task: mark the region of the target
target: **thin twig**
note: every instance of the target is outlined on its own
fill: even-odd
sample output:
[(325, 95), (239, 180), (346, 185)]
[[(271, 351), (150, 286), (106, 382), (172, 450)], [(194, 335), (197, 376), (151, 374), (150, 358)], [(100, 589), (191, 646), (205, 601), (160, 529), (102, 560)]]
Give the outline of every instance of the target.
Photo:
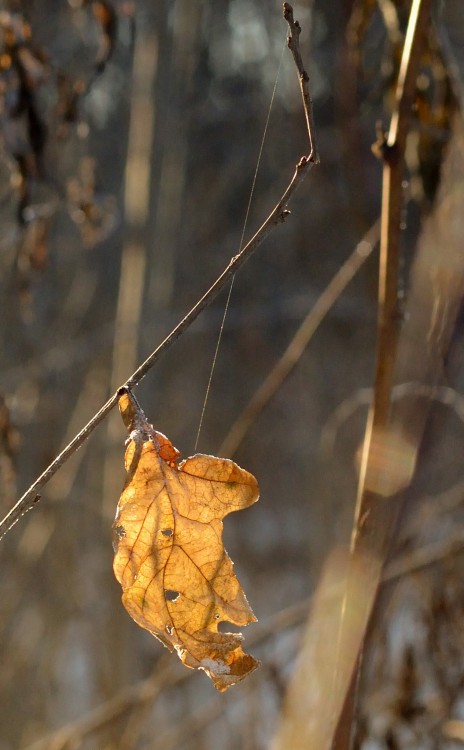
[(344, 679), (348, 682), (344, 686), (343, 703), (339, 707), (339, 714), (333, 737), (337, 750), (350, 749), (353, 718), (356, 708), (357, 680), (357, 666), (377, 596), (384, 564), (402, 507), (401, 501), (386, 502), (380, 489), (370, 486), (370, 474), (378, 460), (377, 436), (382, 437), (390, 422), (393, 375), (396, 358), (400, 318), (398, 311), (398, 282), (403, 195), (402, 186), (405, 163), (406, 142), (410, 126), (419, 65), (425, 42), (427, 26), (430, 22), (431, 0), (412, 0), (395, 95), (395, 105), (387, 138), (380, 134), (378, 145), (384, 159), (382, 193), (381, 234), (379, 280), (379, 307), (377, 353), (374, 395), (365, 434), (352, 538), (352, 574), (348, 576), (343, 611), (349, 611), (351, 591), (356, 591), (354, 578), (358, 561), (366, 558), (371, 560), (371, 579), (366, 589), (356, 637), (358, 653), (352, 653), (353, 660), (344, 672)]
[(125, 713), (135, 705), (143, 704), (148, 701), (153, 701), (162, 688), (167, 684), (173, 684), (172, 675), (172, 663), (167, 654), (159, 661), (152, 676), (134, 685), (125, 688), (111, 699), (99, 705), (75, 721), (68, 724), (29, 745), (26, 750), (65, 750), (70, 747), (75, 747), (77, 742), (81, 742), (85, 737), (100, 730)]
[[(4, 611), (0, 628), (0, 641), (5, 643), (7, 658), (2, 665), (2, 670), (4, 674), (9, 671), (6, 662), (15, 649), (9, 649), (5, 636), (9, 632), (13, 634), (12, 622), (23, 601), (28, 599), (32, 587), (36, 585), (36, 569), (58, 522), (56, 514), (37, 515), (30, 519), (30, 523), (25, 523), (19, 536), (15, 552), (18, 558), (27, 561), (27, 567), (17, 586), (13, 588), (8, 600), (8, 617)], [(83, 409), (90, 409), (91, 403), (98, 404), (105, 392), (105, 385), (97, 367), (92, 367), (88, 371), (79, 395), (72, 409), (65, 435), (65, 439), (70, 439), (78, 427)], [(56, 500), (68, 496), (74, 484), (80, 467), (84, 458), (88, 444), (85, 444), (72, 462), (68, 463), (48, 491), (48, 500)], [(33, 498), (31, 508), (35, 506)], [(12, 679), (15, 672), (11, 672)]]
[[(438, 402), (453, 409), (457, 417), (464, 423), (464, 396), (448, 386), (434, 386), (419, 382), (412, 381), (396, 385), (392, 390), (392, 398), (394, 402), (409, 396), (421, 397), (430, 402)], [(323, 455), (327, 456), (333, 451), (337, 433), (342, 425), (361, 407), (369, 405), (372, 399), (373, 391), (371, 387), (358, 389), (350, 396), (338, 405), (332, 413), (322, 429), (320, 441), (321, 451)]]
[(384, 168), (382, 192), (382, 222), (381, 229), (377, 363), (372, 411), (367, 430), (364, 451), (364, 465), (361, 469), (354, 534), (352, 543), (353, 549), (362, 549), (368, 553), (372, 553), (380, 560), (386, 555), (399, 504), (379, 504), (377, 495), (367, 488), (365, 482), (367, 463), (376, 457), (368, 450), (373, 431), (385, 428), (389, 423), (392, 398), (392, 379), (397, 346), (399, 320), (397, 306), (397, 293), (402, 202), (402, 185), (405, 157), (406, 140), (410, 123), (419, 63), (425, 41), (427, 24), (430, 20), (430, 0), (413, 0), (406, 35), (396, 92), (396, 107), (393, 113), (388, 136), (384, 144)]
[[(275, 207), (255, 234), (240, 252), (232, 258), (223, 272), (167, 337), (121, 386), (130, 390), (137, 385), (160, 358), (177, 340), (197, 318), (204, 309), (210, 305), (228, 281), (245, 263), (275, 228), (284, 222), (290, 213), (287, 206), (294, 194), (318, 159), (314, 139), (314, 129), (309, 95), (307, 74), (302, 83), (298, 60), (300, 61), (297, 29), (301, 28), (293, 20), (292, 7), (285, 3), (284, 10), (290, 20), (285, 16), (293, 33), (291, 48), (298, 70), (305, 114), (307, 119), (311, 148), (309, 156), (303, 156), (297, 164), (292, 179)], [(111, 411), (118, 401), (118, 391), (116, 391), (84, 427), (52, 462), (30, 487), (0, 523), (0, 541), (29, 507), (38, 493)]]
[[(464, 531), (461, 530), (447, 539), (419, 547), (392, 560), (384, 570), (381, 581), (382, 585), (391, 583), (409, 575), (413, 575), (450, 556), (464, 553)], [(186, 715), (180, 724), (162, 733), (155, 745), (149, 744), (147, 748), (161, 747), (165, 750), (181, 746), (185, 739), (199, 733), (221, 716), (225, 709), (224, 703), (216, 697)], [(284, 629), (302, 625), (314, 601), (311, 597), (283, 610), (270, 618), (264, 625), (262, 634), (268, 636), (278, 636)], [(321, 750), (316, 745), (313, 750)]]
[(386, 425), (390, 409), (390, 397), (392, 376), (400, 317), (398, 310), (398, 283), (403, 195), (402, 183), (404, 174), (406, 142), (410, 126), (416, 84), (427, 24), (430, 20), (430, 0), (414, 0), (411, 9), (395, 95), (395, 105), (387, 138), (380, 133), (377, 145), (384, 159), (382, 193), (381, 233), (379, 283), (379, 312), (377, 358), (373, 412), (373, 426)]
[(388, 583), (408, 575), (410, 575), (441, 561), (453, 555), (462, 554), (464, 546), (464, 531), (462, 529), (445, 539), (425, 545), (404, 554), (390, 562), (386, 568), (382, 580), (383, 583)]
[(221, 718), (226, 708), (226, 705), (222, 696), (215, 695), (207, 701), (194, 710), (185, 713), (182, 719), (167, 729), (150, 742), (142, 746), (144, 750), (157, 750), (161, 748), (164, 750), (170, 750), (179, 748), (185, 746), (187, 739), (191, 741), (193, 737), (204, 731), (206, 727), (211, 727), (217, 719)]
[[(130, 390), (137, 385), (160, 358), (177, 340), (195, 320), (205, 308), (209, 306), (227, 282), (243, 265), (275, 227), (284, 222), (289, 213), (286, 207), (289, 201), (313, 165), (306, 157), (302, 157), (295, 170), (292, 180), (278, 203), (264, 223), (239, 254), (233, 257), (224, 271), (209, 289), (165, 339), (137, 369), (122, 386)], [(83, 443), (116, 405), (118, 398), (117, 390), (30, 487), (0, 523), (0, 541), (31, 506), (31, 502), (38, 492), (54, 475), (58, 470)]]
[[(84, 715), (28, 746), (26, 750), (64, 750), (72, 740), (81, 740), (112, 722), (132, 708), (154, 701), (161, 689), (171, 688), (183, 683), (198, 673), (194, 670), (183, 669), (166, 654), (167, 659), (157, 663), (154, 673), (149, 677), (129, 687), (125, 687), (112, 698), (99, 705)], [(302, 600), (273, 614), (262, 623), (255, 625), (249, 636), (249, 645), (256, 645), (303, 621), (307, 614), (310, 600)]]
[(309, 76), (303, 65), (299, 43), (299, 38), (301, 31), (301, 27), (298, 21), (295, 21), (293, 15), (293, 8), (289, 3), (283, 2), (283, 15), (289, 26), (289, 33), (287, 39), (287, 44), (293, 56), (295, 64), (297, 68), (299, 80), (306, 120), (310, 145), (310, 153), (308, 159), (317, 164), (320, 162), (316, 137), (316, 132), (313, 114), (313, 105), (309, 90)]
[(81, 446), (92, 432), (103, 420), (119, 400), (116, 392), (111, 397), (53, 461), (28, 489), (16, 504), (2, 520), (0, 523), (0, 541), (4, 536), (10, 530), (31, 506), (33, 499), (37, 494), (39, 490), (45, 486), (61, 467)]
[[(150, 181), (148, 176), (153, 144), (155, 122), (153, 93), (159, 53), (156, 33), (138, 33), (135, 40), (131, 80), (131, 91), (130, 118), (125, 173), (124, 200), (125, 232), (125, 242), (122, 249), (119, 279), (119, 288), (115, 315), (110, 388), (116, 390), (128, 372), (136, 367), (138, 362), (138, 335), (142, 317), (144, 288), (147, 263), (147, 247), (141, 238), (148, 225), (150, 209)], [(106, 422), (106, 450), (103, 464), (102, 499), (102, 514), (109, 519), (114, 513), (114, 499), (118, 492), (118, 476), (114, 469), (115, 451), (118, 447), (120, 425), (118, 412), (113, 411)], [(140, 173), (140, 164), (145, 165), (146, 173), (142, 180)]]
[[(87, 736), (94, 733), (135, 707), (153, 703), (161, 689), (172, 688), (190, 679), (197, 673), (193, 670), (181, 670), (180, 665), (171, 661), (170, 655), (166, 654), (167, 658), (165, 663), (158, 663), (153, 675), (131, 686), (124, 688), (112, 698), (94, 708), (79, 718), (29, 745), (26, 750), (64, 750), (71, 741), (81, 741)], [(411, 575), (440, 561), (451, 555), (460, 554), (464, 551), (464, 532), (460, 531), (447, 539), (418, 548), (393, 559), (385, 569), (381, 579), (383, 584), (390, 583), (407, 575)], [(302, 624), (307, 617), (311, 604), (311, 597), (301, 600), (271, 615), (263, 622), (253, 626), (253, 630), (248, 637), (249, 645), (259, 645), (289, 629)]]
[(230, 429), (219, 449), (219, 454), (232, 457), (235, 453), (254, 422), (271, 400), (297, 364), (319, 326), (351, 280), (370, 255), (378, 240), (379, 232), (379, 223), (377, 220), (368, 231), (349, 257), (334, 276), (304, 319), (281, 357), (249, 401)]
[(130, 389), (137, 385), (161, 356), (186, 330), (206, 307), (209, 306), (231, 277), (235, 274), (276, 227), (285, 221), (290, 212), (286, 208), (291, 198), (314, 164), (306, 157), (302, 157), (295, 170), (293, 177), (281, 199), (266, 220), (240, 253), (233, 257), (224, 271), (203, 296), (168, 336), (125, 383), (126, 387)]
[[(332, 747), (342, 750), (350, 747), (352, 720), (355, 707), (357, 665), (380, 582), (384, 563), (400, 508), (400, 504), (368, 489), (365, 480), (369, 456), (375, 460), (375, 450), (369, 450), (373, 424), (376, 428), (389, 423), (392, 379), (398, 335), (397, 290), (404, 154), (420, 59), (425, 39), (426, 24), (430, 16), (430, 0), (413, 0), (411, 9), (396, 93), (396, 105), (387, 139), (382, 138), (380, 143), (385, 161), (384, 167), (380, 264), (378, 341), (374, 404), (365, 443), (358, 495), (351, 558), (344, 562), (343, 579), (333, 606), (338, 608), (330, 624), (336, 641), (334, 649), (326, 653), (327, 659), (318, 656), (311, 666), (312, 688), (302, 695), (300, 679), (307, 673), (308, 665), (303, 664), (290, 683), (287, 701), (273, 748), (277, 750), (289, 747), (317, 747), (322, 750)], [(329, 594), (322, 587), (319, 610), (308, 624), (306, 636), (307, 654), (314, 656), (325, 634), (317, 628), (328, 621), (323, 598)], [(333, 571), (329, 564), (327, 573), (329, 583), (340, 562), (335, 556)]]

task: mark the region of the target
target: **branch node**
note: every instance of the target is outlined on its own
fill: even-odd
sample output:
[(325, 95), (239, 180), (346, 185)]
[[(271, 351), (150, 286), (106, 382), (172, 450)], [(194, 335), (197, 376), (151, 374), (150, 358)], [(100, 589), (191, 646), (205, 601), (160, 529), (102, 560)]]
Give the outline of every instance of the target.
[(375, 157), (391, 165), (395, 160), (398, 153), (397, 144), (390, 145), (388, 142), (388, 138), (387, 134), (384, 130), (382, 122), (378, 121), (376, 124), (376, 141), (372, 144), (371, 149)]

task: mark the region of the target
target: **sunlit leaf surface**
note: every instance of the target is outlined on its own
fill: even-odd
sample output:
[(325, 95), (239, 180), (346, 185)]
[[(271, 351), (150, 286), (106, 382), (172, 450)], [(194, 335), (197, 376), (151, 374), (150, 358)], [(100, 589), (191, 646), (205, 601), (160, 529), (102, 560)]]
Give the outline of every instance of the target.
[(179, 453), (165, 436), (152, 428), (128, 394), (120, 396), (119, 405), (124, 421), (130, 432), (125, 458), (127, 475), (126, 484), (120, 499), (113, 528), (115, 553), (114, 572), (123, 589), (123, 604), (133, 619), (163, 642), (171, 650), (175, 649), (185, 666), (203, 669), (212, 679), (216, 688), (222, 692), (258, 667), (258, 662), (241, 649), (241, 634), (217, 632), (219, 623), (225, 621), (241, 626), (256, 620), (233, 569), (233, 564), (222, 544), (222, 519), (230, 513), (247, 507), (258, 500), (258, 486), (255, 478), (230, 460), (197, 454), (179, 463)]

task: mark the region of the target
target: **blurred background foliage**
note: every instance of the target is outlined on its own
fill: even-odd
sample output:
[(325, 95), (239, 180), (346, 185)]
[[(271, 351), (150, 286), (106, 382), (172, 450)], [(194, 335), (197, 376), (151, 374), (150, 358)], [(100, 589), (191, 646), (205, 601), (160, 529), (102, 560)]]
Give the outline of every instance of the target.
[[(248, 239), (280, 197), (308, 144), (295, 69), (285, 45), (286, 31), (279, 3), (262, 0), (137, 1), (123, 0), (2, 0), (0, 18), (0, 285), (3, 314), (0, 329), (0, 511), (3, 516), (22, 492), (207, 289), (239, 247), (270, 100), (279, 75), (244, 238)], [(111, 522), (123, 481), (124, 424), (113, 414), (48, 484), (38, 509), (26, 516), (0, 544), (0, 750), (210, 748), (254, 750), (267, 747), (273, 734), (310, 596), (329, 548), (349, 540), (357, 481), (355, 455), (363, 435), (367, 407), (353, 395), (372, 384), (376, 330), (377, 255), (374, 251), (323, 322), (294, 371), (250, 429), (233, 458), (259, 478), (262, 499), (254, 508), (226, 520), (224, 540), (260, 624), (247, 628), (246, 643), (264, 665), (247, 680), (219, 697), (203, 675), (186, 671), (125, 614), (112, 572)], [(311, 81), (321, 160), (295, 198), (290, 218), (271, 236), (236, 278), (198, 445), (200, 451), (215, 454), (234, 421), (283, 352), (299, 324), (380, 212), (381, 164), (371, 153), (377, 119), (387, 125), (409, 6), (409, 1), (302, 2), (294, 7)], [(367, 748), (453, 747), (464, 712), (464, 673), (462, 556), (456, 553), (396, 586), (364, 672), (357, 745)], [(408, 146), (409, 179), (405, 185), (403, 288), (423, 214), (433, 203), (453, 112), (460, 108), (464, 51), (464, 22), (460, 0), (436, 2), (435, 21), (418, 83), (416, 125)], [(136, 393), (150, 419), (186, 455), (192, 454), (226, 297), (223, 293), (145, 378)], [(434, 542), (457, 530), (462, 519), (462, 454), (464, 434), (454, 401), (434, 407), (417, 484), (411, 491), (422, 511), (423, 526), (404, 535), (403, 551), (422, 537)], [(445, 383), (458, 391), (464, 388), (461, 319), (446, 364)], [(321, 433), (335, 422), (329, 449), (321, 450)], [(337, 408), (346, 401), (353, 406), (337, 419)]]

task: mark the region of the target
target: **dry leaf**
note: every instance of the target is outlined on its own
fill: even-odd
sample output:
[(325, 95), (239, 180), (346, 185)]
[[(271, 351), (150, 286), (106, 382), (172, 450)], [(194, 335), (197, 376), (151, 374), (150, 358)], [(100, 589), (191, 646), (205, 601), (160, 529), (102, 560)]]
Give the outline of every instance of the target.
[(218, 624), (223, 620), (240, 626), (256, 620), (233, 569), (233, 564), (222, 544), (222, 520), (228, 513), (248, 507), (259, 499), (256, 478), (230, 460), (197, 454), (179, 463), (179, 452), (162, 433), (157, 432), (147, 421), (133, 396), (124, 390), (119, 397), (119, 409), (130, 433), (125, 456), (127, 480), (119, 502), (113, 529), (115, 553), (114, 572), (123, 589), (123, 604), (133, 619), (165, 644), (171, 651), (175, 649), (186, 667), (203, 669), (212, 679), (216, 688), (222, 692), (258, 667), (259, 662), (241, 650), (242, 634), (218, 632)]

